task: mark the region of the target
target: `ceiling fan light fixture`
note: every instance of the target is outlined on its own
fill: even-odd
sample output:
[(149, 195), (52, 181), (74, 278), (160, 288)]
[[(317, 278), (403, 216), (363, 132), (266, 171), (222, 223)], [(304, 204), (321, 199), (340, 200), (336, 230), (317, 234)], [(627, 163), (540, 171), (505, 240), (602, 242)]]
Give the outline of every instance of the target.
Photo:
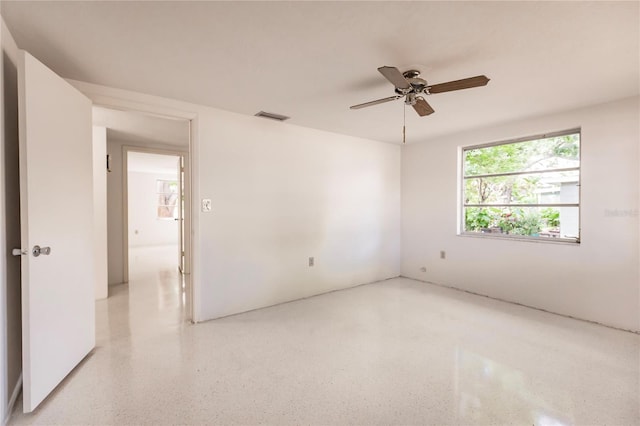
[(290, 119), (290, 117), (284, 115), (273, 113), (262, 111), (261, 111), (257, 113), (256, 112), (255, 116), (274, 120), (279, 121), (284, 121)]

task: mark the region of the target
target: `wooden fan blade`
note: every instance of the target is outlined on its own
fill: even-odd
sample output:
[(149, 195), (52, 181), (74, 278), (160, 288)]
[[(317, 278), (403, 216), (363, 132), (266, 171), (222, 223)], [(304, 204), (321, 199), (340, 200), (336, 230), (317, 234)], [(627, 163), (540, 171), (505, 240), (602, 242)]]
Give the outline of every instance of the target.
[(410, 83), (406, 80), (401, 72), (395, 67), (384, 66), (379, 68), (378, 67), (378, 71), (390, 82), (397, 88), (402, 89), (410, 89), (411, 87)]
[(491, 80), (483, 75), (448, 82), (429, 86), (424, 90), (430, 94), (439, 93), (464, 89), (482, 86), (484, 86)]
[(364, 103), (351, 106), (350, 109), (358, 109), (367, 107), (387, 102), (393, 101), (399, 99), (403, 97), (402, 95), (398, 95), (390, 97), (376, 100)]
[(429, 115), (435, 112), (433, 108), (429, 105), (423, 97), (417, 97), (416, 103), (413, 106), (414, 110), (419, 114), (417, 115), (424, 116)]

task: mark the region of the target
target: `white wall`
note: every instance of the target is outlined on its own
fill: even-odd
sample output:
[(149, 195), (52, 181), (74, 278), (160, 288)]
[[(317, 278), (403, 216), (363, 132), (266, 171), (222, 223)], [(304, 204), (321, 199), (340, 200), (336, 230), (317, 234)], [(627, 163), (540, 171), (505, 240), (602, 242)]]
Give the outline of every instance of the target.
[[(400, 146), (341, 135), (210, 109), (202, 109), (199, 118), (200, 143), (196, 155), (199, 191), (194, 199), (212, 198), (213, 212), (199, 214), (199, 263), (194, 267), (200, 270), (199, 319), (214, 318), (347, 287), (398, 276), (400, 255)], [(315, 267), (308, 267), (309, 256), (315, 257)]]
[(108, 294), (107, 276), (108, 272), (107, 265), (107, 209), (106, 152), (107, 132), (105, 127), (93, 126), (93, 174), (94, 214), (94, 236), (95, 240), (94, 263), (96, 280), (95, 285), (95, 296), (97, 300), (107, 298)]
[(11, 406), (17, 397), (21, 385), (22, 359), (20, 258), (11, 255), (11, 249), (21, 245), (20, 226), (19, 189), (17, 66), (18, 49), (3, 20), (0, 35), (2, 50), (0, 58), (0, 97), (2, 108), (0, 115), (0, 136), (2, 140), (0, 151), (0, 239), (3, 243), (0, 247), (0, 421), (6, 421), (10, 413)]
[[(635, 331), (640, 331), (639, 218), (639, 166), (640, 114), (638, 97), (601, 105), (539, 117), (445, 137), (405, 146), (402, 153), (402, 275), (605, 324)], [(457, 236), (457, 188), (459, 147), (534, 135), (578, 127), (582, 127), (581, 240), (580, 245), (514, 241)], [(446, 250), (446, 260), (438, 259), (440, 250)], [(419, 271), (424, 265), (427, 269), (426, 274)]]
[[(340, 135), (223, 111), (198, 105), (79, 82), (70, 82), (96, 102), (107, 106), (147, 109), (159, 114), (170, 114), (193, 119), (191, 153), (193, 176), (193, 262), (194, 320), (199, 321), (241, 312), (338, 289), (398, 276), (400, 269), (400, 147), (375, 141)], [(199, 212), (202, 198), (213, 199), (213, 212)], [(315, 257), (316, 266), (307, 267), (309, 256)]]
[(129, 247), (136, 247), (160, 245), (179, 245), (178, 222), (171, 219), (158, 219), (157, 215), (158, 197), (156, 190), (157, 179), (178, 181), (177, 173), (169, 174), (138, 172), (129, 171), (128, 176), (129, 242)]

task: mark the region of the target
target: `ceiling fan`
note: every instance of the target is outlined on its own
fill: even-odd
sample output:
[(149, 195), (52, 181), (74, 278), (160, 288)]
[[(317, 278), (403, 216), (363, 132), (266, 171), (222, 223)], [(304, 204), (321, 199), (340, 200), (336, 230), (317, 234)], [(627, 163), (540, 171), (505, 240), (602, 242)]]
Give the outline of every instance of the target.
[(429, 85), (426, 80), (420, 77), (420, 71), (416, 70), (409, 70), (402, 73), (395, 67), (383, 66), (377, 69), (385, 78), (395, 86), (396, 95), (364, 103), (351, 106), (350, 109), (359, 109), (404, 98), (404, 103), (413, 107), (416, 112), (421, 116), (426, 116), (435, 112), (434, 110), (420, 94), (428, 95), (470, 88), (484, 86), (488, 83), (490, 79), (483, 75), (437, 84), (433, 85)]

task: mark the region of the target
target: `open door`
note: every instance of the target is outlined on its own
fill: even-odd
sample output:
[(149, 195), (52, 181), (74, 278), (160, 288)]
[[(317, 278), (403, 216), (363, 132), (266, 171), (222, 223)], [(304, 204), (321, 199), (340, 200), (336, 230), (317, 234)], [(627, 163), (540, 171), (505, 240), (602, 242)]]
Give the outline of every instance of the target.
[(185, 202), (184, 169), (184, 156), (180, 155), (178, 158), (178, 186), (179, 196), (177, 201), (179, 237), (179, 270), (182, 274), (186, 274), (185, 249), (185, 231), (184, 212)]
[(47, 396), (95, 346), (95, 330), (93, 230), (92, 116), (91, 101), (25, 51), (20, 51), (18, 76), (19, 106), (19, 127), (22, 287), (23, 375), (24, 412), (32, 412)]

